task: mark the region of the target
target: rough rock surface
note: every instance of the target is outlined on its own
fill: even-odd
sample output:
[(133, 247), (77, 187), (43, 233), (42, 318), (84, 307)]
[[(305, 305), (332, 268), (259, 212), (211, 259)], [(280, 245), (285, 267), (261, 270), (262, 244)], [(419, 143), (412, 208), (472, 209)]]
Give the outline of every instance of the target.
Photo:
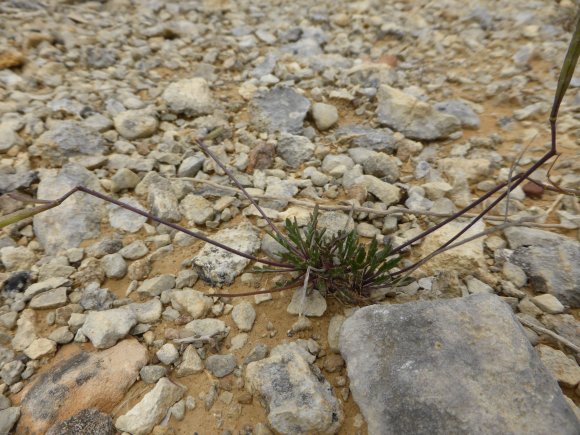
[(184, 389), (167, 378), (161, 378), (152, 390), (145, 395), (142, 400), (138, 403), (128, 412), (120, 416), (115, 423), (115, 427), (122, 431), (128, 432), (134, 435), (145, 435), (150, 433), (154, 426), (160, 422), (172, 405), (180, 399), (184, 393)]
[(387, 85), (383, 85), (379, 87), (377, 98), (379, 102), (377, 113), (377, 117), (380, 123), (402, 133), (407, 137), (411, 139), (425, 140), (430, 141), (445, 138), (460, 129), (460, 121), (454, 116), (439, 112), (430, 105), (402, 91)]
[(113, 435), (115, 432), (112, 420), (110, 416), (94, 408), (89, 409), (85, 409), (73, 416), (51, 427), (46, 433), (46, 435), (76, 435), (84, 433), (94, 435)]
[[(59, 206), (35, 216), (33, 220), (34, 231), (39, 241), (47, 253), (55, 253), (62, 249), (77, 247), (82, 240), (94, 238), (100, 234), (100, 222), (103, 215), (103, 205), (102, 201), (94, 197), (81, 193), (76, 193)], [(100, 187), (97, 177), (86, 169), (76, 164), (68, 164), (56, 175), (50, 175), (42, 178), (38, 188), (38, 197), (47, 200), (57, 199), (79, 184), (91, 189), (99, 191)]]
[(558, 243), (541, 244), (540, 240), (533, 241), (531, 245), (524, 245), (517, 247), (511, 257), (510, 261), (519, 266), (526, 272), (532, 286), (536, 292), (549, 293), (557, 297), (561, 302), (574, 308), (580, 307), (580, 270), (577, 266), (580, 262), (580, 242), (561, 237)]
[[(139, 370), (147, 363), (147, 353), (145, 348), (135, 340), (124, 340), (112, 348), (98, 352), (80, 351), (48, 367), (30, 384), (26, 386), (20, 395), (21, 417), (15, 430), (19, 433), (43, 433), (56, 423), (74, 416), (84, 409), (96, 408), (103, 412), (110, 412), (118, 402), (122, 400), (130, 386), (138, 379)], [(115, 366), (115, 370), (109, 369)]]
[(50, 130), (41, 135), (29, 149), (30, 153), (48, 159), (52, 164), (57, 165), (64, 163), (70, 157), (81, 155), (91, 156), (101, 154), (105, 149), (105, 143), (101, 135), (96, 131), (76, 121), (63, 121)]
[(102, 311), (93, 311), (89, 313), (81, 329), (81, 331), (92, 343), (97, 349), (105, 349), (113, 346), (120, 340), (126, 336), (130, 330), (137, 322), (137, 317), (134, 311), (129, 308), (121, 308)]
[(362, 308), (344, 322), (340, 338), (340, 351), (347, 364), (351, 390), (367, 422), (370, 433), (392, 434), (405, 433), (469, 433), (484, 428), (494, 433), (550, 433), (557, 427), (561, 434), (577, 434), (580, 424), (567, 404), (553, 377), (548, 373), (517, 322), (510, 308), (494, 295), (481, 294), (447, 301), (417, 302), (400, 305), (379, 305)]
[[(447, 269), (452, 269), (461, 274), (468, 274), (473, 272), (474, 268), (481, 267), (485, 262), (482, 238), (469, 242), (447, 251), (435, 257), (421, 268), (429, 273)], [(421, 251), (423, 256), (430, 254), (449, 240), (465, 227), (465, 224), (458, 222), (453, 222), (448, 225), (436, 231), (425, 238), (421, 246)], [(458, 239), (460, 241), (484, 230), (485, 225), (480, 221), (469, 229), (467, 232)]]
[(273, 349), (270, 357), (248, 364), (245, 374), (246, 387), (250, 392), (259, 394), (265, 401), (269, 409), (268, 420), (274, 429), (282, 433), (291, 434), (310, 433), (333, 434), (337, 432), (343, 418), (343, 414), (340, 404), (332, 392), (332, 388), (322, 375), (317, 367), (311, 364), (304, 356), (304, 351), (295, 344), (285, 345)]
[(251, 119), (252, 123), (258, 128), (270, 132), (280, 131), (294, 134), (298, 134), (302, 133), (304, 119), (311, 105), (308, 99), (301, 95), (291, 88), (283, 87), (279, 87), (262, 94), (255, 96), (250, 107)]
[[(193, 262), (201, 278), (207, 282), (219, 286), (232, 283), (235, 277), (242, 273), (250, 260), (243, 258), (207, 243), (194, 258)], [(257, 232), (248, 223), (231, 229), (226, 229), (219, 232), (212, 239), (222, 243), (247, 254), (252, 254), (258, 250), (260, 246), (260, 240)]]

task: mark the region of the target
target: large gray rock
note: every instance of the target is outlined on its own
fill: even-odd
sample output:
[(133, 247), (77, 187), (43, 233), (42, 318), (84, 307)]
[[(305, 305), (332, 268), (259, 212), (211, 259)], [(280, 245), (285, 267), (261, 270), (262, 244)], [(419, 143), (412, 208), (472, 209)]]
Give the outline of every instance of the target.
[[(78, 247), (83, 240), (95, 238), (100, 234), (100, 222), (105, 208), (102, 200), (83, 193), (75, 193), (65, 201), (57, 207), (36, 215), (33, 219), (33, 228), (37, 238), (47, 254), (54, 254), (61, 250)], [(49, 200), (56, 199), (63, 195), (76, 186), (81, 185), (96, 191), (101, 191), (98, 178), (82, 166), (75, 164), (68, 164), (56, 175), (49, 175), (42, 177), (38, 190), (38, 198)]]
[(468, 433), (484, 433), (575, 434), (580, 431), (580, 424), (567, 404), (557, 383), (542, 364), (508, 305), (494, 295), (481, 294), (459, 299), (429, 302), (416, 302), (399, 305), (378, 305), (362, 308), (344, 322), (340, 337), (340, 351), (347, 364), (351, 391), (368, 424), (369, 434), (435, 434)]
[(309, 353), (296, 343), (292, 343), (275, 347), (269, 358), (249, 363), (245, 372), (246, 387), (251, 393), (255, 393), (262, 397), (266, 403), (269, 411), (268, 420), (271, 426), (277, 431), (284, 434), (301, 434), (305, 433), (332, 434), (337, 432), (342, 422), (343, 415), (340, 403), (333, 394), (331, 386), (316, 366), (312, 363), (314, 359)]
[(102, 154), (105, 150), (105, 142), (101, 135), (96, 131), (76, 121), (63, 121), (41, 135), (28, 150), (31, 155), (36, 156), (40, 156), (51, 163), (52, 165), (59, 166), (66, 161), (70, 157), (83, 155), (92, 156)]
[(461, 128), (460, 121), (454, 116), (439, 112), (430, 105), (404, 92), (386, 85), (381, 85), (377, 95), (378, 101), (377, 116), (380, 123), (402, 133), (407, 137), (411, 139), (432, 141), (433, 140), (444, 139)]
[[(249, 264), (250, 260), (224, 250), (208, 243), (206, 244), (193, 259), (193, 263), (198, 272), (200, 277), (205, 281), (214, 285), (220, 286), (226, 284), (231, 284), (236, 277), (241, 274), (245, 267)], [(254, 254), (260, 247), (260, 240), (258, 232), (250, 225), (244, 224), (234, 228), (226, 229), (218, 232), (212, 239), (216, 241), (242, 252), (246, 254)]]
[(303, 129), (303, 122), (311, 105), (309, 100), (292, 89), (284, 87), (279, 87), (257, 95), (253, 99), (250, 105), (250, 110), (251, 122), (256, 128), (264, 130), (271, 133), (278, 131), (294, 134), (300, 134)]
[(534, 290), (541, 293), (549, 293), (555, 296), (563, 303), (573, 308), (580, 307), (580, 263), (580, 243), (572, 239), (545, 231), (534, 229), (513, 227), (505, 231), (510, 247), (515, 250), (510, 258), (511, 262), (521, 267), (525, 272)]

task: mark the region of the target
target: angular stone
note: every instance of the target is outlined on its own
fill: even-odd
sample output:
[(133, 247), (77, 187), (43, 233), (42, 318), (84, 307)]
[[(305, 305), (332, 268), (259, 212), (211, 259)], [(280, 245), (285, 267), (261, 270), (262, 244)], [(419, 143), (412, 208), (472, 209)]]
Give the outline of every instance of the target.
[(163, 93), (162, 97), (170, 111), (179, 114), (183, 114), (187, 116), (194, 117), (210, 114), (215, 109), (215, 104), (208, 84), (206, 80), (199, 77), (189, 79), (183, 79), (169, 85)]
[(309, 317), (319, 317), (323, 315), (327, 307), (326, 301), (323, 295), (317, 290), (313, 290), (308, 294), (304, 295), (304, 288), (299, 288), (294, 293), (291, 301), (287, 308), (287, 312), (291, 314), (303, 315)]
[[(102, 154), (105, 150), (105, 142), (101, 135), (96, 131), (76, 121), (63, 121), (41, 135), (28, 150), (31, 155), (35, 156), (39, 156), (48, 161), (54, 166), (60, 166), (71, 157), (84, 155), (91, 156)], [(53, 199), (43, 197), (39, 197), (45, 199)]]
[(315, 145), (307, 138), (303, 136), (294, 135), (286, 133), (283, 133), (280, 138), (276, 146), (276, 153), (283, 158), (291, 167), (296, 168), (300, 166), (303, 163), (311, 159), (314, 153)]
[[(421, 267), (427, 274), (431, 274), (441, 270), (452, 269), (463, 275), (471, 274), (475, 270), (485, 264), (483, 241), (479, 238), (444, 252), (434, 258)], [(437, 249), (463, 229), (466, 224), (459, 222), (452, 222), (447, 225), (432, 233), (425, 238), (420, 249), (424, 257)], [(459, 241), (472, 236), (484, 230), (485, 226), (480, 220), (458, 239)]]
[(263, 93), (256, 94), (252, 100), (249, 108), (251, 123), (258, 129), (273, 133), (277, 131), (295, 134), (300, 134), (303, 129), (303, 123), (311, 104), (309, 100), (290, 88), (284, 87), (278, 87)]
[[(114, 228), (131, 233), (134, 233), (140, 230), (147, 221), (147, 217), (135, 213), (131, 211), (113, 204), (109, 204), (107, 207), (110, 225)], [(145, 211), (145, 207), (136, 199), (129, 197), (121, 197), (120, 201), (137, 209)]]
[(212, 355), (205, 359), (205, 367), (210, 373), (219, 378), (224, 377), (233, 372), (237, 365), (236, 359), (234, 355), (229, 354), (227, 355)]
[[(219, 286), (232, 283), (236, 276), (242, 273), (245, 267), (249, 264), (250, 260), (224, 250), (208, 243), (207, 242), (193, 259), (193, 263), (201, 278), (212, 285)], [(212, 239), (216, 241), (238, 250), (246, 254), (253, 254), (260, 248), (260, 241), (258, 233), (251, 225), (243, 224), (235, 228), (231, 228), (219, 231)]]
[(559, 314), (563, 312), (565, 308), (556, 297), (550, 294), (545, 294), (543, 295), (539, 295), (532, 298), (531, 297), (531, 301), (539, 307), (543, 311), (549, 314)]
[(9, 434), (16, 423), (20, 417), (20, 407), (10, 407), (0, 411), (0, 434)]
[(159, 296), (163, 291), (167, 290), (171, 290), (175, 285), (175, 277), (170, 274), (164, 274), (159, 276), (145, 280), (137, 290), (138, 293), (147, 294), (153, 296)]
[(33, 360), (41, 358), (48, 355), (52, 355), (56, 352), (57, 348), (56, 343), (52, 340), (45, 338), (40, 338), (35, 340), (24, 350), (24, 354), (28, 357)]
[[(103, 215), (103, 202), (99, 199), (83, 193), (76, 193), (69, 198), (59, 206), (36, 215), (33, 219), (33, 228), (38, 240), (45, 250), (46, 254), (54, 254), (61, 250), (78, 247), (83, 240), (95, 238), (100, 234), (100, 222)], [(81, 185), (97, 191), (101, 191), (99, 180), (96, 176), (81, 166), (74, 164), (66, 164), (57, 175), (50, 175), (42, 177), (38, 190), (38, 198), (49, 200), (56, 199), (60, 197), (76, 186)]]
[(235, 305), (232, 311), (232, 318), (234, 322), (240, 331), (251, 331), (253, 325), (256, 318), (256, 313), (252, 305), (248, 302), (242, 302), (236, 305)]
[(580, 424), (566, 402), (558, 385), (542, 364), (515, 318), (510, 307), (494, 295), (480, 294), (464, 298), (441, 301), (415, 302), (399, 305), (378, 305), (362, 308), (344, 322), (340, 339), (340, 351), (347, 364), (351, 391), (367, 422), (369, 433), (393, 434), (474, 433), (484, 428), (491, 433), (552, 433), (555, 427), (561, 434), (575, 434), (580, 428)]
[(147, 393), (140, 402), (135, 405), (129, 412), (116, 419), (115, 426), (118, 430), (128, 432), (134, 435), (144, 435), (149, 434), (155, 425), (160, 423), (172, 405), (182, 398), (185, 389), (166, 378), (161, 378), (152, 390)]
[(562, 243), (530, 246), (521, 246), (515, 249), (509, 260), (522, 268), (528, 277), (533, 289), (540, 293), (549, 293), (556, 297), (559, 301), (573, 308), (580, 308), (580, 268), (576, 266), (580, 263), (580, 243), (571, 239), (563, 239)]
[(315, 365), (309, 363), (296, 344), (292, 342), (293, 346), (280, 346), (272, 350), (272, 355), (268, 358), (249, 363), (245, 372), (245, 385), (248, 392), (258, 394), (267, 404), (269, 423), (277, 432), (291, 434), (311, 433), (332, 434), (337, 433), (343, 420), (343, 414), (340, 403), (333, 394), (331, 386)]
[(431, 141), (445, 138), (456, 131), (460, 130), (460, 121), (454, 116), (445, 114), (437, 111), (430, 105), (404, 92), (386, 85), (380, 85), (377, 96), (378, 102), (377, 113), (377, 117), (380, 123), (402, 133), (410, 139)]
[(120, 113), (114, 117), (114, 124), (116, 129), (120, 135), (127, 139), (136, 139), (149, 137), (153, 135), (156, 131), (159, 123), (156, 117), (151, 115), (151, 113), (147, 110), (129, 110)]
[(185, 311), (191, 315), (193, 319), (198, 319), (203, 317), (208, 313), (214, 303), (211, 298), (198, 291), (190, 289), (172, 291), (171, 296), (172, 307), (180, 311)]
[(541, 344), (536, 347), (536, 349), (539, 353), (542, 362), (550, 371), (562, 386), (570, 388), (576, 388), (580, 382), (580, 368), (574, 359), (568, 358), (562, 351), (554, 349), (552, 347)]
[(200, 373), (204, 368), (204, 364), (196, 350), (194, 346), (188, 345), (184, 352), (183, 351), (182, 360), (177, 369), (175, 373), (177, 377), (181, 377), (188, 376), (192, 374)]
[(54, 424), (74, 416), (84, 409), (96, 408), (104, 412), (111, 412), (118, 403), (124, 398), (125, 394), (137, 379), (139, 371), (147, 362), (147, 349), (132, 339), (123, 341), (115, 346), (104, 351), (92, 352), (81, 351), (51, 362), (15, 399), (21, 403), (22, 416), (16, 429), (16, 433), (44, 433)]
[(67, 289), (63, 287), (58, 288), (36, 295), (30, 302), (29, 307), (35, 309), (48, 309), (61, 307), (67, 304), (68, 299), (67, 296)]
[(113, 346), (128, 334), (130, 330), (137, 322), (137, 318), (134, 312), (130, 308), (125, 307), (97, 312), (93, 311), (89, 313), (80, 331), (89, 339), (96, 348), (101, 349), (105, 349)]

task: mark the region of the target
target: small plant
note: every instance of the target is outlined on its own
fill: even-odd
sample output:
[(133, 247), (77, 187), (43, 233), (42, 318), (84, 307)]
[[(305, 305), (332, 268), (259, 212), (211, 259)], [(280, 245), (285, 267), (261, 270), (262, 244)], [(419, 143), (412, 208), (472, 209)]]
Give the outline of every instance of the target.
[[(509, 196), (510, 192), (526, 180), (544, 189), (577, 196), (579, 191), (560, 187), (548, 177), (549, 185), (530, 177), (535, 171), (554, 157), (559, 157), (556, 140), (556, 123), (560, 106), (572, 78), (580, 53), (580, 18), (578, 18), (560, 74), (550, 117), (551, 139), (550, 149), (528, 169), (521, 173), (510, 175), (508, 181), (498, 185), (460, 211), (452, 214), (442, 221), (413, 238), (394, 248), (388, 245), (380, 248), (376, 239), (367, 246), (360, 243), (356, 231), (342, 232), (330, 237), (318, 228), (318, 206), (316, 206), (305, 229), (301, 231), (296, 221), (285, 220), (286, 236), (274, 225), (254, 199), (201, 140), (195, 139), (200, 148), (219, 165), (244, 195), (256, 208), (272, 229), (271, 236), (286, 249), (278, 261), (255, 257), (210, 239), (202, 233), (195, 232), (176, 224), (162, 219), (148, 212), (138, 209), (111, 197), (82, 186), (75, 187), (58, 199), (50, 201), (32, 198), (15, 192), (7, 194), (13, 198), (24, 202), (41, 204), (31, 208), (26, 208), (5, 216), (0, 216), (0, 228), (17, 222), (58, 206), (75, 192), (82, 192), (119, 206), (232, 253), (271, 267), (258, 269), (262, 272), (291, 272), (294, 277), (283, 287), (271, 290), (232, 294), (211, 294), (224, 297), (247, 296), (301, 286), (306, 290), (316, 288), (326, 296), (334, 296), (343, 302), (358, 304), (372, 302), (378, 289), (404, 285), (409, 282), (408, 275), (431, 258), (447, 250), (474, 239), (511, 226), (525, 224), (522, 220), (510, 221), (506, 215), (504, 223), (460, 241), (458, 239), (493, 208)], [(407, 247), (420, 240), (452, 221), (462, 217), (497, 193), (497, 197), (452, 238), (427, 256), (402, 269), (393, 270), (400, 260), (399, 254)], [(216, 130), (208, 135), (207, 140), (217, 137), (220, 133)]]
[(285, 251), (278, 255), (283, 261), (294, 266), (295, 270), (301, 272), (296, 280), (304, 280), (305, 288), (318, 289), (324, 296), (333, 296), (343, 302), (351, 304), (364, 304), (372, 301), (376, 291), (383, 288), (407, 284), (411, 280), (394, 278), (390, 272), (402, 258), (392, 256), (390, 244), (379, 248), (376, 238), (367, 246), (361, 244), (356, 231), (340, 231), (334, 235), (327, 235), (325, 229), (318, 229), (318, 207), (315, 208), (304, 230), (300, 229), (296, 220), (285, 219), (286, 238), (274, 233), (269, 233), (278, 243), (284, 247)]

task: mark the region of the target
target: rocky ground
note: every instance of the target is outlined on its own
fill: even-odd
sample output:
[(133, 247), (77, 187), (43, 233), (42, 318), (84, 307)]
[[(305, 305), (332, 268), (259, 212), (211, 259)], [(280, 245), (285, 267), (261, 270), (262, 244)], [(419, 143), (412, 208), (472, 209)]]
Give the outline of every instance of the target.
[[(548, 114), (576, 12), (574, 2), (546, 0), (359, 2), (317, 1), (7, 0), (0, 3), (0, 194), (15, 190), (43, 199), (55, 199), (80, 183), (254, 255), (275, 257), (280, 247), (264, 232), (265, 222), (214, 162), (202, 155), (193, 138), (215, 134), (207, 143), (277, 223), (294, 216), (304, 226), (315, 203), (324, 207), (321, 222), (329, 231), (355, 227), (362, 239), (398, 245), (507, 179), (512, 169), (527, 168), (549, 148)], [(75, 194), (59, 207), (0, 231), (0, 433), (129, 434), (410, 433), (548, 433), (575, 434), (579, 432), (580, 258), (578, 201), (574, 196), (518, 188), (474, 232), (493, 227), (507, 211), (511, 219), (530, 218), (527, 224), (496, 232), (441, 255), (416, 272), (413, 285), (385, 290), (386, 300), (361, 310), (315, 294), (303, 301), (293, 290), (244, 298), (212, 298), (215, 292), (240, 292), (272, 288), (285, 277), (253, 274), (247, 261), (86, 194)], [(573, 80), (559, 117), (559, 147), (562, 154), (550, 177), (564, 187), (579, 189), (579, 79)], [(409, 248), (404, 261), (409, 263), (441, 245), (466, 224), (456, 222)], [(2, 195), (0, 215), (19, 209), (23, 203)], [(546, 181), (548, 167), (535, 174)]]

